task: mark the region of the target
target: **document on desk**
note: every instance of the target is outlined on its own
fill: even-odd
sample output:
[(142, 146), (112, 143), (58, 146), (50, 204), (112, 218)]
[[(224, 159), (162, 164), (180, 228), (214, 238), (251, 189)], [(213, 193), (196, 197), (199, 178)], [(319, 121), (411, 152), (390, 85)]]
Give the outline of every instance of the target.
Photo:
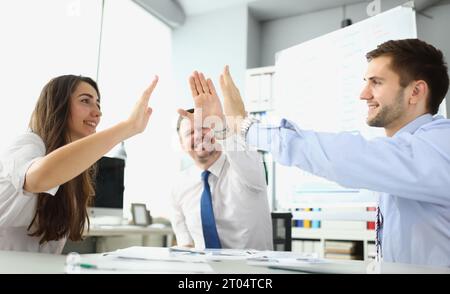
[(132, 259), (124, 259), (111, 256), (103, 256), (100, 260), (98, 259), (94, 262), (82, 264), (78, 270), (78, 272), (73, 271), (70, 273), (78, 273), (101, 274), (105, 273), (118, 274), (152, 274), (156, 273), (160, 274), (164, 273), (180, 274), (184, 274), (186, 273), (191, 274), (212, 273), (213, 271), (210, 265), (206, 263), (198, 263), (175, 261), (140, 260)]
[(259, 253), (260, 252), (256, 250), (238, 249), (198, 249), (187, 247), (182, 247), (174, 246), (169, 248), (170, 252), (175, 255), (186, 256), (201, 256), (205, 260), (209, 261), (232, 260), (245, 260)]
[(105, 253), (105, 255), (112, 256), (125, 259), (146, 260), (165, 261), (181, 261), (185, 262), (187, 261), (191, 262), (202, 263), (206, 262), (204, 256), (200, 255), (175, 254), (167, 248), (159, 247), (150, 247), (134, 246), (130, 247), (116, 250), (116, 251)]
[(118, 250), (104, 254), (104, 261), (115, 262), (122, 261), (121, 265), (128, 265), (133, 268), (141, 269), (147, 271), (189, 273), (209, 273), (213, 271), (211, 267), (202, 256), (197, 256), (173, 254), (167, 248), (136, 246)]
[(276, 268), (296, 269), (296, 268), (300, 269), (311, 265), (324, 264), (328, 263), (326, 260), (318, 257), (317, 254), (311, 253), (298, 253), (282, 251), (260, 251), (259, 253), (254, 255), (253, 257), (247, 258), (247, 262), (249, 265), (266, 266)]

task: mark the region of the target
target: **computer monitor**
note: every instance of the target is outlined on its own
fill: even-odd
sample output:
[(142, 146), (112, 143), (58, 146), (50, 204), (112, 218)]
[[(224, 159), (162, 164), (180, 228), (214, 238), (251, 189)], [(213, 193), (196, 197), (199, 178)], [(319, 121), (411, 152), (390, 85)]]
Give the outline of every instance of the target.
[(124, 176), (125, 160), (117, 158), (103, 156), (97, 163), (97, 173), (95, 181), (95, 190), (96, 194), (89, 210), (90, 221), (94, 225), (121, 224), (123, 215)]

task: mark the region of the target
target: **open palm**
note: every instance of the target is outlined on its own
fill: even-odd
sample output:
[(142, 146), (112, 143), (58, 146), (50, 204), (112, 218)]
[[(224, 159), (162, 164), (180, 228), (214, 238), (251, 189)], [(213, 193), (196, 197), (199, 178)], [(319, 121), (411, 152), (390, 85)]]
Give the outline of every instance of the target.
[(194, 72), (189, 80), (195, 107), (194, 118), (194, 126), (199, 126), (199, 124), (204, 127), (218, 129), (223, 129), (224, 127), (225, 119), (221, 103), (211, 79), (206, 79), (202, 73)]

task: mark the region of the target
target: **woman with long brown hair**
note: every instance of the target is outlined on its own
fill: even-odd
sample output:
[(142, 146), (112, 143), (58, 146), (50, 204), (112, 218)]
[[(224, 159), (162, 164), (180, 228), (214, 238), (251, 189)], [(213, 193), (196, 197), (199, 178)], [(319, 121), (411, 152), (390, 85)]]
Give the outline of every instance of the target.
[(31, 117), (29, 126), (31, 131), (19, 136), (0, 158), (0, 250), (9, 250), (43, 252), (60, 254), (67, 239), (81, 240), (83, 232), (89, 224), (87, 213), (87, 205), (94, 193), (93, 182), (95, 162), (120, 142), (144, 131), (148, 123), (152, 110), (148, 105), (149, 99), (158, 81), (156, 77), (137, 102), (128, 119), (100, 132), (95, 132), (101, 116), (99, 91), (96, 83), (90, 78), (71, 75), (66, 75), (52, 79), (43, 89)]

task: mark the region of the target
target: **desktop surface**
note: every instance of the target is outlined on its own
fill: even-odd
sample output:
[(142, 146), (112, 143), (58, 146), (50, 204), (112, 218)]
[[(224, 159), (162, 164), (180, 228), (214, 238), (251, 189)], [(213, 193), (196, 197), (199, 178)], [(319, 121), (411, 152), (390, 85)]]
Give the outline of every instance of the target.
[[(285, 269), (278, 269), (266, 264), (255, 265), (244, 260), (222, 260), (220, 261), (208, 261), (207, 263), (212, 269), (211, 273), (226, 274), (256, 274), (305, 273), (309, 272), (324, 273), (355, 273), (359, 274), (374, 273), (384, 273), (433, 274), (437, 273), (446, 274), (450, 274), (450, 268), (420, 266), (380, 262), (380, 271), (368, 272), (367, 269), (370, 263), (362, 261), (334, 261), (330, 260), (326, 263), (322, 264), (304, 265), (304, 269), (297, 267), (295, 271)], [(66, 255), (58, 255), (38, 253), (6, 251), (0, 251), (0, 273), (64, 273), (66, 269), (65, 265), (66, 261)], [(161, 270), (147, 268), (144, 270), (136, 271), (132, 262), (136, 262), (136, 267), (142, 266), (139, 260), (123, 260), (119, 258), (112, 260), (113, 257), (102, 254), (86, 254), (81, 256), (82, 262), (95, 265), (99, 267), (106, 264), (120, 265), (122, 270), (109, 271), (109, 273), (161, 273)], [(164, 273), (181, 273), (175, 260), (155, 260), (151, 261), (147, 261), (149, 266), (155, 267), (154, 262), (165, 267)], [(147, 247), (150, 253), (155, 253), (168, 252), (170, 248), (160, 247)], [(98, 270), (94, 269), (87, 269), (79, 273), (100, 273)], [(183, 262), (187, 267), (196, 265), (188, 262)], [(102, 273), (108, 273), (108, 269), (101, 272)], [(193, 273), (188, 271), (182, 273)], [(310, 268), (314, 268), (313, 272)]]

